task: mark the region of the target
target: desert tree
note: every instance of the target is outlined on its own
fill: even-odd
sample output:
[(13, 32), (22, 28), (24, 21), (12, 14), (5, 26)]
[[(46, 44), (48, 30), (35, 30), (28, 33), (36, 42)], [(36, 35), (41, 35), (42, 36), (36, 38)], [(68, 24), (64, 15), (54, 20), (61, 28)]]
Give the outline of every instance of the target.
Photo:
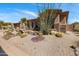
[(61, 5), (62, 4), (49, 3), (43, 3), (41, 4), (36, 4), (38, 11), (38, 15), (39, 15), (38, 19), (40, 20), (40, 31), (44, 34), (49, 34), (51, 29), (52, 29), (52, 27), (54, 24), (54, 20), (56, 16), (56, 12), (58, 12), (54, 9), (59, 9)]
[(21, 18), (20, 22), (19, 20), (20, 26), (22, 29), (26, 30), (26, 25), (27, 27), (26, 23), (27, 25), (27, 18), (23, 17), (25, 18)]
[(0, 21), (0, 28), (1, 30), (4, 23), (3, 21)]

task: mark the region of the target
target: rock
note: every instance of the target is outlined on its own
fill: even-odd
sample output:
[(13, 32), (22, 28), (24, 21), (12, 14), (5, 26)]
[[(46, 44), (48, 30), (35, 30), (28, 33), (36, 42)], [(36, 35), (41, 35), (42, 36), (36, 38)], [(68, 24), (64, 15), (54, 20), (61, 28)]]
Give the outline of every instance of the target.
[(79, 46), (78, 48), (77, 46), (76, 51), (77, 56), (79, 56)]

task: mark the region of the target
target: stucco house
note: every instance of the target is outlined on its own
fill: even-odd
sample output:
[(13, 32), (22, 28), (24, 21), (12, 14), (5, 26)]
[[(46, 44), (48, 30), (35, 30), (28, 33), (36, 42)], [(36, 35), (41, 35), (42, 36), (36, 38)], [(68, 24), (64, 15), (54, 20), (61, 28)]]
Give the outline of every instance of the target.
[[(54, 29), (59, 32), (66, 32), (67, 30), (68, 25), (67, 27), (68, 17), (69, 11), (63, 11), (59, 9), (54, 9), (55, 12), (55, 17), (50, 19), (54, 20), (52, 22), (52, 28), (50, 29)], [(38, 18), (34, 19), (27, 20), (26, 28), (30, 29), (31, 30), (40, 30), (40, 19)], [(51, 9), (47, 9), (47, 13), (44, 13), (44, 12), (41, 14), (40, 14), (42, 18), (42, 14), (44, 14), (43, 18), (45, 15), (45, 17), (49, 17), (50, 14), (53, 15), (54, 15), (53, 10)], [(19, 22), (18, 24), (13, 24), (16, 26), (14, 27), (19, 26), (20, 28), (19, 24), (20, 26)], [(52, 17), (53, 17), (54, 16), (52, 16)], [(48, 20), (49, 20), (49, 19), (48, 18)]]
[[(56, 29), (56, 31), (61, 32), (66, 32), (67, 31), (67, 27), (68, 17), (69, 12), (67, 11), (63, 11), (65, 12), (61, 11), (63, 10), (55, 9), (56, 13), (55, 12), (56, 16), (54, 18), (50, 18), (53, 20), (52, 23), (52, 29)], [(38, 19), (28, 20), (27, 22), (30, 28), (31, 26), (33, 29), (37, 29), (37, 26), (39, 29), (40, 25), (39, 27), (40, 22), (39, 24), (39, 19), (37, 18)], [(47, 17), (49, 16), (47, 15), (53, 14), (52, 10), (53, 11), (52, 9), (48, 9), (46, 14), (42, 13)], [(41, 15), (41, 17), (42, 17), (42, 16)], [(48, 18), (48, 20), (49, 20), (49, 19)]]
[(54, 25), (54, 29), (55, 29), (59, 32), (66, 32), (67, 30), (68, 17), (69, 12), (67, 11), (63, 12), (62, 11), (58, 12), (56, 17), (55, 20)]

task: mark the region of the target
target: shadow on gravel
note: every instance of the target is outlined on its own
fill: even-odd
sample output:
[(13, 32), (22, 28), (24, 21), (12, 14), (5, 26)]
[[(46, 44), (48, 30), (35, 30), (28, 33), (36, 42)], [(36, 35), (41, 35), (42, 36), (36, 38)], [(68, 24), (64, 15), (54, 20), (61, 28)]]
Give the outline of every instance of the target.
[(44, 37), (36, 36), (37, 37), (33, 37), (31, 40), (34, 42), (38, 42), (44, 40)]
[(79, 41), (75, 41), (73, 45), (69, 47), (72, 48), (75, 56), (79, 56)]
[(6, 54), (6, 53), (0, 46), (0, 56), (8, 56), (8, 54)]

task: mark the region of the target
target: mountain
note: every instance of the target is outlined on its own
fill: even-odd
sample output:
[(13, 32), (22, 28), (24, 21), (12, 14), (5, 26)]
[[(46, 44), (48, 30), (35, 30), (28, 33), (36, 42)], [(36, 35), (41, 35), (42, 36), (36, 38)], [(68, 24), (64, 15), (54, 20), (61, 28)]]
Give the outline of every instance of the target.
[(78, 31), (79, 33), (79, 22), (75, 22), (71, 24), (74, 26), (74, 31)]

